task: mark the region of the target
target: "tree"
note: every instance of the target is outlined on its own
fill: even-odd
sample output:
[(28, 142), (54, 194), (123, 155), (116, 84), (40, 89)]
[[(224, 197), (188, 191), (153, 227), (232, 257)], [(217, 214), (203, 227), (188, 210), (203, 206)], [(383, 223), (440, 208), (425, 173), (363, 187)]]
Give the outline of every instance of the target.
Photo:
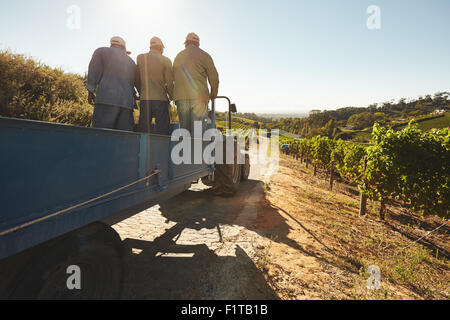
[(354, 115), (350, 117), (347, 123), (348, 126), (353, 126), (354, 128), (359, 130), (373, 126), (373, 125), (375, 121), (375, 117), (372, 113), (368, 112), (364, 112), (364, 113)]

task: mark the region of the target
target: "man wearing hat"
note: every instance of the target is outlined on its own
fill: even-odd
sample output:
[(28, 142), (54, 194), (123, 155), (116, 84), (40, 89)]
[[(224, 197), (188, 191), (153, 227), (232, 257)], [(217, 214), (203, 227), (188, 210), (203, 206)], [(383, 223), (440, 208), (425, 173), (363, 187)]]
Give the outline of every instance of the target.
[[(174, 77), (175, 81), (174, 96), (177, 105), (181, 128), (187, 129), (194, 135), (194, 122), (199, 121), (203, 122), (203, 131), (205, 130), (207, 121), (208, 107), (209, 100), (217, 98), (219, 86), (219, 77), (212, 58), (209, 54), (199, 48), (200, 44), (200, 37), (194, 33), (189, 33), (185, 42), (185, 50), (179, 53), (174, 62)], [(211, 88), (211, 92), (209, 91), (208, 82)]]
[(133, 131), (134, 125), (133, 110), (134, 112), (136, 94), (135, 87), (138, 87), (137, 67), (135, 63), (129, 56), (130, 52), (126, 51), (126, 43), (121, 37), (113, 37), (110, 42), (111, 46), (97, 49), (94, 53), (89, 66), (86, 88), (88, 91), (89, 103), (95, 105), (92, 123), (92, 126), (96, 128), (115, 129), (127, 131)]
[[(137, 56), (137, 62), (139, 73), (139, 80), (140, 86), (138, 90), (140, 94), (140, 118), (138, 127), (138, 131), (144, 133), (152, 133), (162, 135), (169, 135), (170, 127), (169, 102), (173, 100), (173, 88), (174, 90), (172, 64), (171, 60), (163, 55), (164, 47), (163, 42), (157, 37), (150, 39), (150, 52)], [(153, 117), (155, 118), (155, 128), (153, 132), (150, 131)]]

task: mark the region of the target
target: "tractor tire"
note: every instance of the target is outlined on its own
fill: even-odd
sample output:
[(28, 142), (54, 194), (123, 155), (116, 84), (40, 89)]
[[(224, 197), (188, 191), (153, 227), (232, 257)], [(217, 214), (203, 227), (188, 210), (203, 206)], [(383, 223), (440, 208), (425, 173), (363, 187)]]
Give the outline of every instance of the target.
[(240, 166), (242, 171), (241, 174), (241, 181), (248, 181), (250, 173), (251, 166), (250, 163), (250, 158), (248, 154), (246, 154), (245, 157), (245, 164)]
[[(216, 165), (215, 179), (213, 189), (212, 189), (216, 195), (227, 197), (231, 197), (235, 195), (238, 190), (241, 181), (242, 167), (238, 164), (237, 147), (235, 143), (234, 154), (234, 164), (220, 164)], [(224, 151), (224, 156), (226, 153)]]
[[(10, 300), (107, 300), (120, 298), (123, 282), (123, 256), (121, 239), (113, 229), (101, 223), (95, 223), (84, 228), (61, 237), (0, 262), (0, 272), (4, 278), (0, 286), (0, 298)], [(80, 271), (81, 289), (69, 289), (67, 284), (72, 274), (69, 270), (69, 266), (78, 266)]]

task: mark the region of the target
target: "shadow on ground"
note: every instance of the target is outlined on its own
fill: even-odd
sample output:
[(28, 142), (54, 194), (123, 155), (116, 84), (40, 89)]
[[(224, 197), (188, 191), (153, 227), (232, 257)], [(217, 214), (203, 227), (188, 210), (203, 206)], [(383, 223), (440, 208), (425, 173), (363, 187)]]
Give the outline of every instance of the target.
[(207, 189), (190, 190), (167, 202), (160, 205), (160, 211), (167, 223), (171, 222), (176, 224), (152, 242), (135, 239), (125, 239), (127, 274), (126, 272), (124, 299), (232, 299), (239, 300), (278, 299), (277, 295), (269, 285), (264, 275), (238, 243), (242, 240), (240, 235), (235, 236), (237, 241), (235, 252), (227, 256), (219, 256), (204, 243), (200, 237), (194, 244), (182, 245), (176, 243), (184, 230), (215, 230), (221, 241), (227, 243), (230, 239), (224, 239), (222, 230), (227, 226), (239, 226), (278, 243), (283, 243), (304, 254), (318, 259), (324, 263), (344, 268), (353, 273), (358, 272), (360, 265), (354, 266), (351, 260), (347, 265), (338, 265), (324, 256), (322, 251), (304, 247), (288, 237), (291, 227), (285, 217), (279, 213), (282, 212), (309, 234), (332, 256), (338, 257), (334, 252), (292, 215), (280, 208), (272, 205), (265, 197), (265, 185), (262, 181), (250, 180), (241, 185), (239, 194), (232, 198), (224, 198), (216, 196)]
[[(181, 245), (176, 243), (185, 229), (197, 230), (208, 229), (216, 230), (222, 242), (222, 230), (225, 225), (239, 225), (262, 234), (269, 234), (271, 228), (282, 229), (285, 236), (289, 233), (289, 227), (281, 216), (272, 208), (272, 217), (266, 217), (272, 225), (258, 226), (259, 212), (255, 206), (259, 206), (260, 198), (264, 199), (263, 183), (259, 181), (248, 181), (242, 185), (240, 194), (233, 198), (223, 198), (215, 196), (207, 190), (197, 191), (188, 191), (173, 199), (160, 205), (161, 214), (170, 222), (175, 222), (175, 225), (153, 241), (146, 241), (138, 239), (125, 239), (124, 244), (126, 252), (125, 258), (127, 266), (123, 299), (200, 299), (232, 299), (255, 300), (278, 299), (276, 294), (267, 283), (262, 273), (243, 249), (237, 244), (234, 253), (228, 256), (219, 256), (199, 239), (195, 244)], [(299, 249), (299, 245), (285, 237), (280, 239)], [(251, 197), (256, 197), (251, 204)]]
[(264, 182), (255, 180), (250, 180), (241, 184), (240, 191), (237, 195), (232, 198), (225, 198), (216, 196), (208, 190), (200, 192), (191, 190), (184, 193), (172, 201), (161, 204), (161, 214), (169, 221), (176, 222), (182, 226), (198, 230), (205, 228), (210, 229), (217, 229), (220, 234), (220, 226), (225, 225), (236, 225), (257, 233), (261, 236), (268, 238), (276, 242), (285, 244), (297, 250), (303, 251), (305, 254), (312, 255), (306, 251), (295, 241), (288, 237), (291, 230), (286, 218), (281, 215), (278, 208), (271, 205), (265, 198), (265, 187)]
[[(205, 245), (177, 245), (168, 239), (159, 239), (155, 242), (151, 242), (132, 239), (127, 239), (124, 243), (127, 249), (127, 278), (125, 284), (128, 280), (133, 283), (133, 287), (125, 285), (124, 299), (177, 300), (220, 300), (224, 299), (253, 300), (278, 299), (276, 295), (266, 282), (264, 277), (244, 251), (238, 245), (234, 257), (227, 256), (223, 257), (218, 256)], [(140, 254), (131, 253), (132, 248), (142, 250)]]

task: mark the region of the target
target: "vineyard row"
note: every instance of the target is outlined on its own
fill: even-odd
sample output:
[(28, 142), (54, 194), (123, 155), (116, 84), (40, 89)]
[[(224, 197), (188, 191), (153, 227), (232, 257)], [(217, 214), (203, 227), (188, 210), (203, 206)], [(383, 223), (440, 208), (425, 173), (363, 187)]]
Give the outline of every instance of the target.
[(285, 152), (306, 163), (313, 165), (315, 174), (320, 167), (330, 172), (330, 187), (333, 187), (333, 177), (338, 177), (347, 182), (357, 183), (362, 194), (361, 207), (361, 214), (365, 213), (365, 198), (381, 202), (380, 217), (384, 219), (386, 208), (386, 204), (393, 200), (400, 200), (409, 205), (412, 210), (424, 215), (438, 215), (443, 218), (448, 218), (448, 209), (450, 205), (450, 132), (449, 128), (424, 132), (417, 128), (416, 124), (412, 123), (400, 131), (385, 128), (375, 123), (372, 135), (372, 142), (371, 146), (337, 140), (332, 140), (327, 137), (318, 136), (308, 139), (304, 139), (291, 143)]

